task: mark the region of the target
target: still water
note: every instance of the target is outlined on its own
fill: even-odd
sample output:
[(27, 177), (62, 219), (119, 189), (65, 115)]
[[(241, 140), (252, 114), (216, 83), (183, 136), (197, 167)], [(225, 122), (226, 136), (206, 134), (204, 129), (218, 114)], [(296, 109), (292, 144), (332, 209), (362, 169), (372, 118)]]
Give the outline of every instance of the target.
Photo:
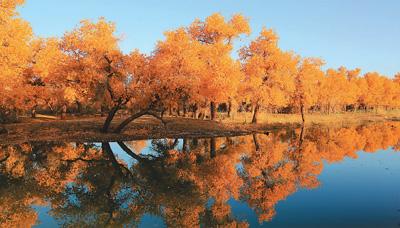
[(303, 129), (286, 129), (267, 135), (253, 135), (234, 137), (183, 139), (158, 139), (138, 141), (101, 143), (73, 143), (69, 142), (49, 143), (29, 143), (17, 145), (4, 145), (0, 147), (0, 227), (138, 227), (379, 227), (400, 227), (400, 123), (386, 122), (357, 126), (337, 127), (310, 127)]

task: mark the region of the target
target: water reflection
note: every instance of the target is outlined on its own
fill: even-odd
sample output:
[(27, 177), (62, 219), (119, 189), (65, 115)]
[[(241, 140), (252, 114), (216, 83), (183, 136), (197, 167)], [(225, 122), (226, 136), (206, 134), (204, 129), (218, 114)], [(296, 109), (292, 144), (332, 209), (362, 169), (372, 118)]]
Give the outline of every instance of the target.
[(320, 184), (318, 177), (323, 170), (326, 163), (341, 162), (345, 157), (356, 158), (359, 150), (370, 153), (391, 147), (396, 150), (400, 149), (400, 124), (395, 122), (336, 128), (319, 127), (303, 129), (286, 129), (275, 134), (205, 139), (161, 139), (142, 141), (107, 143), (34, 143), (0, 147), (0, 227), (29, 227), (39, 222), (37, 207), (48, 208), (48, 213), (59, 225), (76, 227), (137, 226), (143, 221), (144, 216), (154, 216), (162, 218), (162, 224), (171, 227), (214, 227), (218, 226), (247, 227), (249, 223), (232, 213), (232, 201), (244, 203), (254, 211), (260, 224), (272, 220), (276, 214), (276, 204), (301, 189), (316, 189)]

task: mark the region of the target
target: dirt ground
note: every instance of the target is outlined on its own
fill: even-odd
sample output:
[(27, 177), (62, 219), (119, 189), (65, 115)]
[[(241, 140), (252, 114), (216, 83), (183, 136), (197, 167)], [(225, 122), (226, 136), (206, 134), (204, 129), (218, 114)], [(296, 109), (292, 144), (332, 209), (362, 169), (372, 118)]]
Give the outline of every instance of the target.
[[(235, 119), (222, 118), (222, 120), (213, 121), (179, 117), (165, 117), (166, 126), (162, 125), (160, 121), (150, 116), (145, 116), (138, 119), (128, 125), (124, 132), (120, 134), (108, 133), (101, 133), (100, 130), (106, 117), (71, 117), (66, 120), (43, 118), (23, 118), (20, 123), (0, 125), (0, 144), (17, 144), (25, 142), (61, 141), (82, 142), (99, 142), (122, 141), (156, 138), (183, 138), (229, 136), (271, 132), (285, 128), (301, 127), (298, 115), (293, 114), (285, 115), (268, 115), (268, 123), (252, 124), (246, 121), (247, 117), (238, 117)], [(353, 124), (363, 124), (368, 122), (387, 121), (400, 121), (399, 113), (382, 114), (358, 113), (353, 114), (320, 115), (309, 115), (306, 125), (318, 125), (341, 126)], [(113, 120), (110, 131), (111, 132), (123, 119), (120, 115)]]
[[(166, 126), (162, 125), (160, 121), (152, 117), (144, 116), (129, 124), (123, 133), (119, 134), (109, 133), (101, 133), (100, 130), (104, 121), (104, 117), (89, 117), (77, 119), (61, 120), (37, 119), (26, 119), (20, 123), (2, 125), (8, 132), (0, 134), (0, 144), (17, 144), (25, 142), (61, 141), (82, 142), (128, 141), (132, 140), (154, 138), (181, 138), (227, 136), (241, 135), (255, 133), (265, 133), (288, 127), (298, 127), (300, 124), (273, 124), (275, 125), (261, 124), (223, 123), (217, 121), (190, 119), (192, 118), (166, 117)], [(115, 118), (111, 127), (110, 131), (123, 120), (120, 118)]]

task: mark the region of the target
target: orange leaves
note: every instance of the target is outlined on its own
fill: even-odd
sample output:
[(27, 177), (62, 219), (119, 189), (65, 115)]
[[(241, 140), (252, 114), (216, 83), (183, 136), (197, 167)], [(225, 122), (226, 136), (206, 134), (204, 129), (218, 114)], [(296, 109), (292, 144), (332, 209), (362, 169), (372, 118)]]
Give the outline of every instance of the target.
[(34, 41), (31, 46), (33, 50), (32, 57), (32, 67), (33, 71), (31, 77), (40, 77), (44, 81), (50, 81), (56, 79), (55, 75), (61, 73), (56, 71), (59, 70), (59, 66), (63, 61), (63, 57), (62, 53), (59, 48), (59, 40), (55, 38), (51, 38), (47, 39), (39, 39)]
[(120, 38), (116, 33), (116, 25), (102, 17), (96, 21), (82, 20), (78, 26), (71, 31), (66, 32), (60, 39), (53, 38), (32, 40), (32, 32), (29, 24), (18, 17), (15, 8), (24, 2), (23, 0), (2, 0), (0, 4), (0, 84), (5, 86), (0, 87), (0, 113), (9, 110), (27, 111), (34, 107), (48, 111), (57, 112), (68, 104), (70, 106), (75, 103), (93, 110), (101, 107), (106, 110), (132, 109), (137, 111), (151, 106), (160, 110), (182, 107), (185, 113), (189, 109), (194, 112), (211, 104), (218, 107), (218, 103), (240, 103), (250, 101), (254, 106), (254, 118), (258, 110), (270, 110), (274, 112), (285, 110), (294, 112), (299, 108), (304, 111), (342, 111), (383, 107), (387, 108), (400, 108), (400, 75), (391, 80), (376, 73), (368, 73), (360, 77), (360, 69), (348, 70), (343, 67), (336, 70), (329, 70), (325, 72), (321, 69), (324, 63), (321, 59), (302, 58), (293, 52), (281, 50), (278, 35), (271, 29), (263, 28), (257, 38), (239, 50), (239, 60), (233, 57), (234, 42), (243, 36), (249, 35), (251, 30), (248, 19), (239, 13), (227, 18), (216, 12), (203, 20), (198, 19), (189, 25), (165, 32), (165, 39), (158, 42), (155, 50), (148, 57), (136, 50), (129, 54), (123, 54), (119, 47)]
[(80, 22), (80, 26), (72, 31), (65, 33), (62, 44), (65, 51), (70, 51), (70, 54), (93, 55), (106, 54), (110, 54), (114, 51), (118, 50), (117, 43), (119, 39), (114, 35), (115, 31), (115, 26), (112, 22), (107, 22), (104, 18), (100, 18), (97, 22), (93, 23), (92, 21), (88, 20), (84, 20)]
[(308, 107), (316, 104), (318, 100), (318, 95), (319, 87), (322, 82), (324, 74), (321, 68), (324, 63), (321, 59), (311, 58), (304, 58), (300, 64), (298, 73), (295, 78), (296, 88), (294, 97), (295, 103), (299, 105), (299, 106), (303, 106)]
[(187, 96), (195, 95), (198, 88), (197, 85), (200, 79), (200, 75), (204, 67), (204, 65), (198, 56), (200, 52), (200, 45), (195, 42), (183, 28), (181, 28), (174, 31), (166, 32), (166, 40), (158, 42), (156, 51), (151, 61), (151, 65), (152, 69), (161, 80), (162, 86), (166, 88), (170, 93), (170, 97), (167, 99), (176, 100), (182, 97)]
[(251, 42), (249, 46), (245, 47), (240, 50), (240, 56), (243, 61), (243, 68), (246, 75), (242, 90), (245, 91), (251, 101), (267, 108), (274, 107), (281, 107), (289, 104), (290, 99), (295, 87), (294, 78), (297, 71), (298, 57), (289, 52), (281, 51), (278, 46), (278, 37), (273, 31), (263, 28), (259, 36), (255, 40)]
[(233, 33), (239, 34), (243, 34), (250, 35), (251, 31), (251, 29), (249, 25), (249, 20), (242, 15), (240, 14), (237, 14), (233, 15), (229, 23), (231, 24), (231, 27), (234, 32)]
[(25, 1), (26, 0), (2, 0), (0, 3), (0, 21), (3, 22), (9, 20), (10, 18), (15, 16), (18, 15), (16, 11), (15, 10), (18, 5), (22, 5)]
[(204, 68), (200, 76), (199, 92), (205, 101), (212, 101), (217, 102), (226, 101), (229, 97), (233, 97), (236, 95), (237, 89), (242, 77), (239, 66), (231, 57), (232, 42), (236, 38), (243, 34), (249, 33), (248, 21), (241, 15), (234, 15), (231, 20), (227, 22), (225, 20), (220, 14), (213, 14), (207, 18), (204, 22), (198, 21), (194, 22), (189, 29), (189, 32), (193, 38), (193, 39), (202, 44), (199, 54), (200, 59)]
[(194, 22), (192, 24), (188, 29), (193, 38), (198, 40), (203, 43), (210, 44), (214, 44), (220, 42), (224, 42), (230, 44), (231, 40), (238, 37), (242, 34), (250, 34), (250, 28), (248, 22), (248, 20), (241, 15), (237, 14), (232, 17), (230, 21), (226, 21), (224, 17), (220, 14), (216, 13), (206, 18), (204, 22), (197, 20)]
[(214, 14), (207, 18), (203, 21), (197, 20), (188, 28), (179, 28), (173, 31), (165, 32), (166, 40), (158, 42), (156, 51), (151, 60), (152, 69), (159, 77), (162, 85), (168, 92), (162, 93), (169, 96), (165, 102), (170, 103), (188, 102), (191, 103), (206, 103), (212, 101), (226, 101), (229, 97), (233, 97), (237, 90), (237, 88), (242, 76), (239, 64), (230, 56), (232, 47), (231, 42), (241, 34), (249, 32), (248, 24), (246, 19), (240, 15), (233, 16), (231, 20), (227, 21), (219, 14)]
[(30, 24), (18, 17), (15, 11), (16, 6), (23, 3), (24, 1), (6, 0), (0, 2), (0, 82), (0, 109), (5, 109), (14, 108), (21, 104), (23, 97), (23, 93), (17, 94), (13, 93), (13, 91), (17, 91), (21, 89), (23, 82), (22, 74), (29, 63), (30, 51), (29, 43), (32, 37), (32, 33)]

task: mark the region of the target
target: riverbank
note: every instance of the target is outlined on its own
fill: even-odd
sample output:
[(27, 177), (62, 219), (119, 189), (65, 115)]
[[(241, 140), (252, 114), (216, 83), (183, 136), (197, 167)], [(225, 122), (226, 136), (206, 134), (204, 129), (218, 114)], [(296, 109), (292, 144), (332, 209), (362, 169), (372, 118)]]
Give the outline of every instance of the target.
[[(129, 125), (123, 133), (119, 134), (110, 133), (104, 134), (99, 131), (104, 121), (104, 117), (90, 117), (74, 118), (65, 120), (40, 118), (36, 119), (26, 118), (20, 123), (1, 125), (8, 132), (0, 134), (0, 144), (16, 144), (25, 142), (46, 141), (96, 142), (137, 140), (142, 139), (154, 138), (209, 137), (242, 135), (256, 133), (264, 133), (271, 132), (285, 128), (299, 127), (301, 123), (301, 119), (298, 115), (286, 114), (269, 114), (265, 115), (261, 115), (259, 119), (261, 123), (255, 124), (250, 124), (247, 116), (237, 116), (230, 118), (226, 118), (222, 117), (221, 120), (214, 121), (177, 117), (165, 117), (166, 126), (162, 125), (160, 121), (152, 117), (146, 116), (138, 119)], [(355, 124), (362, 124), (371, 122), (400, 120), (399, 115), (391, 114), (351, 113), (345, 114), (334, 114), (330, 115), (312, 114), (307, 116), (306, 126), (316, 124), (341, 126)], [(111, 131), (124, 118), (116, 117), (111, 126)]]
[[(0, 144), (17, 144), (25, 142), (48, 141), (94, 142), (125, 141), (153, 138), (208, 137), (244, 135), (254, 133), (265, 133), (281, 129), (287, 127), (295, 127), (299, 125), (295, 124), (278, 124), (276, 125), (256, 124), (225, 123), (217, 121), (190, 119), (192, 118), (168, 117), (164, 118), (166, 123), (165, 127), (159, 120), (146, 116), (136, 120), (128, 126), (124, 132), (120, 134), (108, 133), (101, 133), (100, 130), (104, 121), (104, 117), (90, 117), (77, 119), (61, 120), (45, 120), (41, 119), (25, 120), (22, 123), (8, 124), (2, 126), (8, 131), (0, 136)], [(124, 119), (117, 117), (111, 126), (111, 130)]]

